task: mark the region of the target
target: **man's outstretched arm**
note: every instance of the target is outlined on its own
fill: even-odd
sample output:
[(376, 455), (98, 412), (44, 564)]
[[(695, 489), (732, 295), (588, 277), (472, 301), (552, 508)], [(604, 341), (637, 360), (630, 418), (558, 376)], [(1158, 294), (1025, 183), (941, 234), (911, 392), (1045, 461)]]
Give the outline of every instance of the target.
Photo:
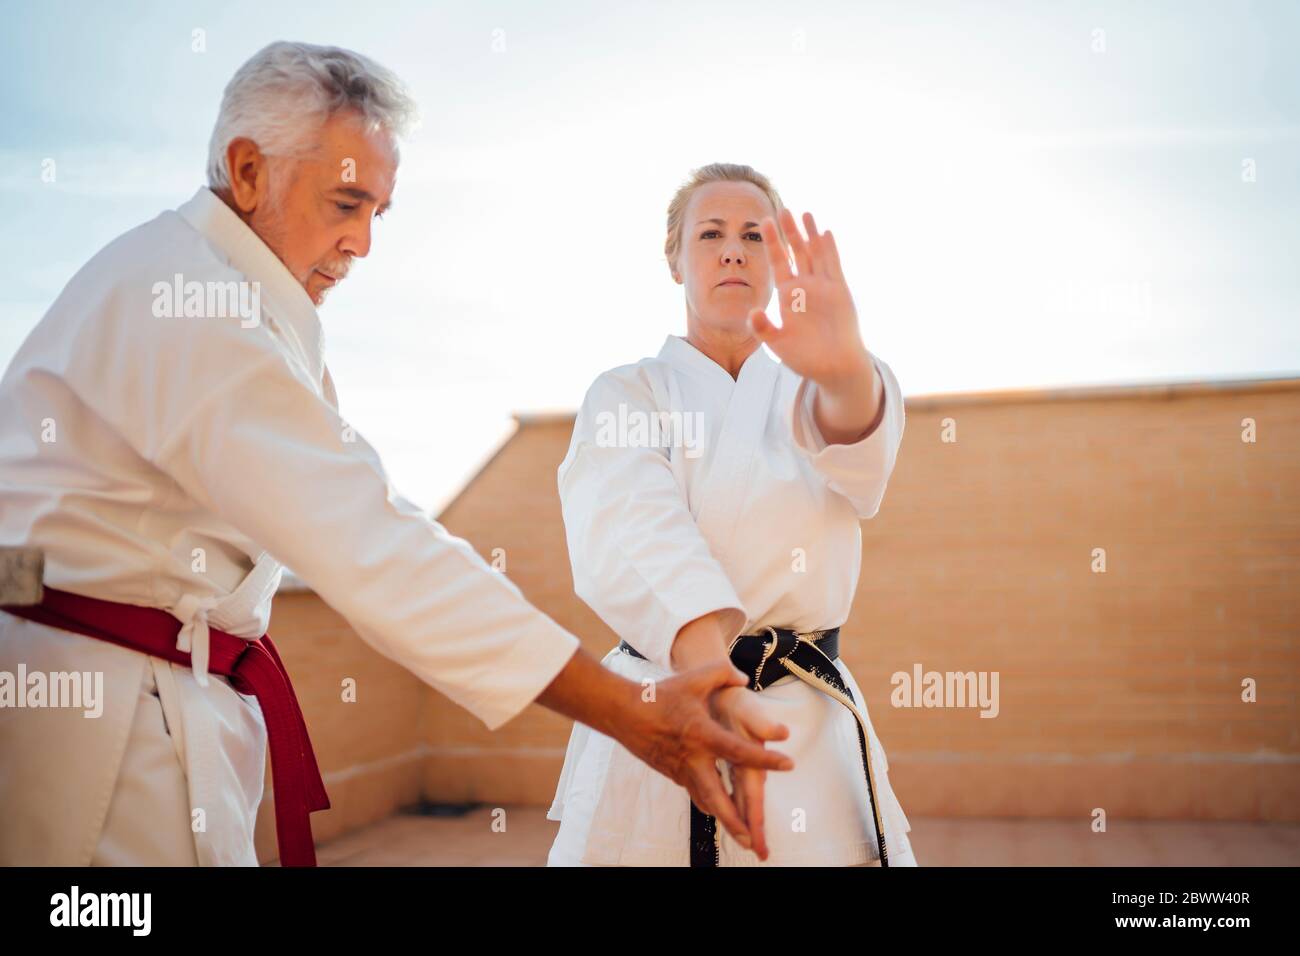
[(460, 540), (393, 491), (378, 455), (282, 358), (258, 347), (256, 329), (225, 337), (234, 372), (222, 386), (191, 395), (181, 374), (165, 377), (179, 394), (149, 394), (149, 405), (184, 409), (171, 431), (146, 433), (130, 408), (114, 423), (142, 455), (169, 474), (185, 492), (287, 564), (372, 645), (496, 729), (535, 700), (618, 739), (630, 752), (687, 789), (699, 806), (718, 817), (741, 842), (749, 837), (719, 779), (714, 758), (772, 769), (787, 768), (789, 760), (722, 728), (709, 713), (715, 689), (745, 680), (730, 664), (661, 681), (652, 704), (641, 700), (641, 687), (608, 671), (579, 649), (577, 639), (528, 603), (518, 588)]

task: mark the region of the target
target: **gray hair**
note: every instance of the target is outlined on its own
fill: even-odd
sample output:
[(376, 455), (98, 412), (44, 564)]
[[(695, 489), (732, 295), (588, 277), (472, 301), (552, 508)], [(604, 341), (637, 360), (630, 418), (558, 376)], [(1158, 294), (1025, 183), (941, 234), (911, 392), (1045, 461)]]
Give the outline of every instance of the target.
[(226, 166), (226, 149), (235, 138), (251, 138), (267, 156), (296, 157), (309, 150), (312, 133), (335, 112), (348, 109), (357, 112), (367, 128), (381, 127), (401, 137), (417, 122), (416, 106), (397, 75), (366, 57), (346, 49), (279, 40), (263, 48), (241, 66), (226, 86), (209, 147), (207, 175), (210, 189), (229, 189), (231, 184)]

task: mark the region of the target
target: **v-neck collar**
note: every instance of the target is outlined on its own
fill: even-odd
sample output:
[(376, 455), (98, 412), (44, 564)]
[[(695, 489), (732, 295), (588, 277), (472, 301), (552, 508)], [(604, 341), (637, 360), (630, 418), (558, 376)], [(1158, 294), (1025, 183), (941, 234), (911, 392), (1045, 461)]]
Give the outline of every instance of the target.
[(681, 336), (670, 334), (666, 339), (658, 357), (680, 367), (710, 378), (733, 388), (745, 380), (776, 366), (761, 344), (743, 363), (735, 379), (720, 365)]

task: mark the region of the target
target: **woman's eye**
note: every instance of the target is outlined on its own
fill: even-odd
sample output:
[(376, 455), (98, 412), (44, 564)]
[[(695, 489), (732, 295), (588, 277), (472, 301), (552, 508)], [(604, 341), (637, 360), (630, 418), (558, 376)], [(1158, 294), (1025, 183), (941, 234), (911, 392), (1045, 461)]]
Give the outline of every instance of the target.
[(746, 234), (746, 238), (761, 242), (762, 238), (761, 233), (757, 232), (751, 232)]
[(720, 234), (717, 230), (708, 230), (701, 234), (700, 239), (707, 239)]
[(336, 202), (336, 205), (340, 210), (348, 212), (352, 211), (358, 208), (357, 204), (351, 204)]

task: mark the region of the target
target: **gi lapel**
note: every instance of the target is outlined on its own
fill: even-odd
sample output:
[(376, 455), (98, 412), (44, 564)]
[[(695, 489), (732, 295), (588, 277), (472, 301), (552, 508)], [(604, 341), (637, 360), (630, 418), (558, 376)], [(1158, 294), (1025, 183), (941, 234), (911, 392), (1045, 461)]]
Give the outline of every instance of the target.
[(730, 548), (754, 478), (753, 465), (763, 438), (779, 373), (779, 365), (760, 347), (745, 362), (733, 387), (716, 440), (708, 453), (712, 458), (705, 482), (697, 523), (716, 559), (725, 566)]
[(270, 304), (270, 313), (259, 317), (276, 330), (290, 352), (301, 364), (317, 387), (321, 385), (324, 362), (324, 334), (315, 306), (305, 290), (263, 240), (209, 189), (201, 186), (194, 196), (175, 211), (209, 241), (211, 247), (233, 268), (244, 275), (248, 281), (260, 283), (261, 302)]

